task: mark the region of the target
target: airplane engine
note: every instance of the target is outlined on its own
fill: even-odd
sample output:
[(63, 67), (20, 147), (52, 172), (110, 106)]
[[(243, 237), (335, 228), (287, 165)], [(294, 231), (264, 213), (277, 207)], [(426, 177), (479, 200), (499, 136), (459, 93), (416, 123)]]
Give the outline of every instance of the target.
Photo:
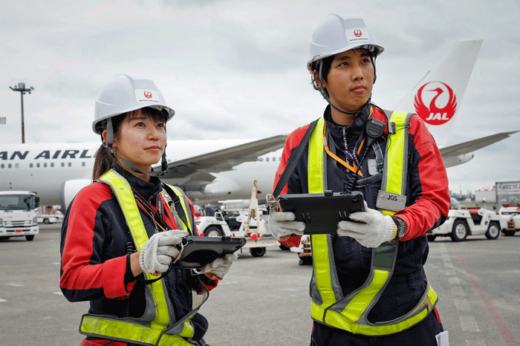
[(70, 204), (78, 192), (84, 187), (92, 183), (92, 180), (88, 179), (79, 179), (77, 180), (69, 180), (64, 182), (61, 186), (60, 192), (61, 208), (61, 212), (65, 213), (67, 208)]
[(464, 154), (456, 156), (451, 156), (444, 158), (443, 159), (446, 168), (462, 164), (467, 162), (474, 158), (474, 154), (472, 153), (467, 153), (469, 154)]

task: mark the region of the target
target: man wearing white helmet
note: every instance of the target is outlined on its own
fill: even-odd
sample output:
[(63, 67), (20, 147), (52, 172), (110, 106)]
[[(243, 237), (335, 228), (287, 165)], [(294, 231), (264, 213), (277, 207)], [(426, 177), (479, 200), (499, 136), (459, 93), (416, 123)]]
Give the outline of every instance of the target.
[[(383, 51), (361, 18), (346, 14), (334, 14), (327, 17), (315, 30), (310, 41), (310, 54), (307, 67), (311, 73), (313, 85), (329, 103), (320, 119), (294, 131), (287, 139), (275, 180), (275, 196), (279, 192), (292, 194), (334, 192), (362, 191), (365, 201), (365, 211), (351, 214), (350, 218), (359, 222), (339, 221), (336, 230), (328, 230), (328, 234), (311, 235), (314, 268), (310, 288), (312, 317), (314, 321), (311, 345), (437, 345), (437, 338), (447, 339), (435, 307), (437, 296), (427, 281), (423, 266), (428, 256), (428, 243), (424, 234), (444, 221), (449, 209), (448, 181), (440, 152), (420, 118), (414, 114), (395, 111), (384, 111), (371, 102), (372, 87), (376, 79), (375, 60)], [(297, 246), (306, 224), (295, 220), (293, 212), (272, 212), (269, 217), (270, 231), (288, 246)]]
[[(207, 346), (203, 339), (209, 323), (192, 305), (192, 290), (204, 297), (228, 271), (236, 254), (217, 259), (197, 272), (169, 266), (179, 254), (178, 246), (187, 235), (197, 235), (192, 204), (179, 188), (160, 183), (159, 177), (167, 168), (165, 155), (166, 139), (166, 122), (173, 117), (175, 111), (167, 106), (161, 93), (153, 81), (121, 75), (107, 83), (96, 100), (95, 117), (92, 127), (95, 133), (101, 136), (102, 143), (96, 155), (93, 176), (94, 183), (81, 190), (68, 208), (62, 227), (60, 288), (70, 302), (90, 301), (89, 313), (82, 316), (80, 332), (88, 337), (82, 341), (81, 346), (106, 345), (123, 346), (146, 345)], [(162, 171), (155, 173), (151, 167), (162, 159)], [(173, 202), (170, 209), (166, 197), (166, 193)]]

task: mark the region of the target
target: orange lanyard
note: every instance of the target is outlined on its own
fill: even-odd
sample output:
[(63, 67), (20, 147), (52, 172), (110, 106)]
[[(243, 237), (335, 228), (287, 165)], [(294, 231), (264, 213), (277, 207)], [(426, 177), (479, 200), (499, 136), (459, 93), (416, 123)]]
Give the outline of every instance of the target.
[[(345, 161), (340, 158), (330, 151), (330, 150), (327, 143), (326, 132), (326, 128), (324, 125), (323, 132), (323, 138), (324, 146), (325, 150), (329, 156), (345, 167), (352, 172), (356, 174), (357, 173), (360, 177), (364, 177), (362, 173), (358, 168), (355, 163), (349, 164)], [(363, 146), (365, 142), (365, 139), (363, 139), (357, 152), (357, 155), (359, 155)], [(370, 110), (370, 113), (368, 118), (369, 120), (373, 113), (373, 108), (371, 106)]]

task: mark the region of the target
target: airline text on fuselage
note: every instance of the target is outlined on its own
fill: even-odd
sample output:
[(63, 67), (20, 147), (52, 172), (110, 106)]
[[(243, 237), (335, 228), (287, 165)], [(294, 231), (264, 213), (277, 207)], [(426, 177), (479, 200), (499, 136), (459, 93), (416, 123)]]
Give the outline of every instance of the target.
[[(94, 157), (94, 155), (90, 156), (88, 155), (89, 149), (85, 149), (83, 150), (57, 150), (51, 153), (51, 150), (44, 150), (40, 152), (35, 156), (32, 159), (36, 160), (41, 159), (89, 159)], [(8, 151), (0, 151), (0, 160), (13, 160), (17, 159), (24, 160), (29, 156), (30, 151), (15, 151), (10, 154)]]

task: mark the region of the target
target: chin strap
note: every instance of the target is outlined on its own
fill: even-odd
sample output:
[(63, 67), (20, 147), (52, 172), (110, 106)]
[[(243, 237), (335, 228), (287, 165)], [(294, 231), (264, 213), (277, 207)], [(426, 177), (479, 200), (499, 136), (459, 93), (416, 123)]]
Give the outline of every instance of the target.
[(113, 147), (113, 127), (112, 122), (110, 117), (107, 121), (107, 142), (103, 143), (104, 147), (108, 149), (116, 158), (120, 160), (129, 168), (135, 173), (142, 174), (153, 177), (160, 177), (168, 172), (168, 167), (166, 157), (166, 143), (164, 150), (161, 161), (161, 171), (159, 172), (151, 171), (153, 172), (143, 172), (140, 170), (133, 164), (127, 160), (118, 155)]
[[(371, 94), (366, 103), (362, 106), (360, 111), (351, 112), (345, 111), (340, 109), (331, 102), (328, 94), (322, 86), (322, 74), (323, 60), (316, 61), (318, 69), (318, 75), (320, 83), (318, 84), (314, 78), (314, 76), (311, 72), (311, 81), (314, 89), (319, 91), (323, 97), (329, 104), (332, 107), (337, 111), (344, 114), (350, 115), (359, 116), (367, 105), (370, 104), (371, 98)], [(375, 68), (375, 64), (373, 60), (372, 61), (374, 68), (374, 82), (375, 84), (376, 77)], [(312, 62), (311, 65), (312, 67)]]

